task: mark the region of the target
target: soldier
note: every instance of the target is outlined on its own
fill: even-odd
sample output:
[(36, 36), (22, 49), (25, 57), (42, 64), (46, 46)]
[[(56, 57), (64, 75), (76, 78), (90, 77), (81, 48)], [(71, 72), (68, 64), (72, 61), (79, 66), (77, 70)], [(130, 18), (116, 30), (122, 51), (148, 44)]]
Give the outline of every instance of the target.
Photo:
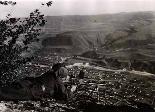
[(78, 76), (79, 82), (80, 84), (84, 84), (84, 76), (85, 74), (84, 69), (81, 69)]
[(84, 79), (84, 77), (85, 73), (83, 69), (81, 70), (80, 71), (78, 77), (80, 79)]
[(54, 98), (58, 99), (59, 100), (67, 100), (67, 96), (68, 98), (67, 93), (67, 92), (64, 82), (67, 82), (69, 80), (68, 71), (66, 67), (64, 66), (62, 65), (64, 64), (59, 63), (55, 64), (52, 68), (54, 71), (56, 80), (56, 84), (54, 90)]

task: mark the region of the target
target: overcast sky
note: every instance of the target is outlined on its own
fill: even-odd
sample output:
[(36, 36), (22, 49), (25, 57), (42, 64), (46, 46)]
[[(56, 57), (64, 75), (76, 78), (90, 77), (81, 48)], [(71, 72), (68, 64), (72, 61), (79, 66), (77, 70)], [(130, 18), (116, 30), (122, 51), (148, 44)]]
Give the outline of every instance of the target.
[(46, 15), (91, 15), (95, 14), (114, 13), (124, 12), (143, 11), (155, 11), (155, 0), (53, 0), (53, 5), (49, 8), (45, 7), (41, 7), (41, 3), (43, 2), (50, 1), (48, 0), (15, 0), (13, 1), (17, 1), (17, 5), (13, 7), (9, 6), (4, 6), (0, 5), (0, 18), (4, 18), (8, 12), (15, 16), (21, 17), (26, 16), (33, 10), (37, 8), (41, 8), (41, 11)]

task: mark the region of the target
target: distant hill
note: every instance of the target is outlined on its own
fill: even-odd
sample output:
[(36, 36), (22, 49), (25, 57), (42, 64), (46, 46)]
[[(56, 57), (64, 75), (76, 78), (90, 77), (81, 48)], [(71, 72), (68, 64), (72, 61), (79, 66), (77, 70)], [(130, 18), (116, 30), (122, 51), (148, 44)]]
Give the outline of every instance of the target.
[(155, 29), (154, 31), (155, 23), (155, 19), (154, 12), (135, 12), (133, 13), (129, 13), (107, 14), (103, 15), (81, 16), (56, 16), (52, 17), (50, 16), (46, 17), (47, 21), (48, 21), (44, 29), (45, 35), (42, 36), (43, 40), (43, 46), (48, 47), (64, 46), (64, 45), (69, 47), (75, 51), (79, 53), (84, 52), (97, 47), (105, 47), (115, 51), (118, 50), (122, 49), (138, 47), (142, 48), (142, 45), (145, 49), (149, 49), (153, 47), (154, 47), (154, 43)]
[[(98, 49), (100, 53), (101, 54), (109, 58), (116, 59), (120, 61), (125, 61), (136, 60), (146, 62), (151, 61), (155, 61), (155, 12), (135, 12), (133, 13), (128, 13), (108, 14), (102, 15), (80, 16), (56, 16), (52, 17), (50, 16), (46, 17), (47, 21), (48, 21), (44, 29), (44, 34), (41, 38), (43, 39), (42, 44), (47, 50), (52, 49), (59, 49), (63, 48), (66, 53), (70, 52), (72, 54), (81, 54), (94, 49)], [(59, 51), (59, 52), (64, 51), (62, 50), (56, 50), (56, 52)]]

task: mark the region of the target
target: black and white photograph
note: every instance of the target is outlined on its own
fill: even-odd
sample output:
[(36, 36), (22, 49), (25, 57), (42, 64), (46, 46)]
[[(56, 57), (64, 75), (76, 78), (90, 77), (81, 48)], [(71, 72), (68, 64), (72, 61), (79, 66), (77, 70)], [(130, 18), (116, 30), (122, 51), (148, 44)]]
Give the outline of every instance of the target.
[(0, 0), (0, 112), (155, 112), (155, 0)]

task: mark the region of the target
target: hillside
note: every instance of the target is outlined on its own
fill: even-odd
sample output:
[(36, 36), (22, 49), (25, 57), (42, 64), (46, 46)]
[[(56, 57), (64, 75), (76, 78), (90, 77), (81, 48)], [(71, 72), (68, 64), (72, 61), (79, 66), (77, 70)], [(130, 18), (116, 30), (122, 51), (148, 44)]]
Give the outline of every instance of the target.
[[(134, 47), (145, 44), (146, 45), (147, 43), (152, 44), (153, 37), (155, 32), (153, 29), (155, 24), (154, 20), (155, 20), (153, 12), (139, 12), (135, 13), (123, 13), (115, 14), (84, 16), (60, 16), (50, 17), (50, 16), (46, 18), (48, 22), (44, 29), (45, 33), (45, 35), (43, 35), (43, 39), (48, 38), (43, 42), (44, 46), (54, 46), (53, 42), (54, 43), (61, 43), (65, 39), (64, 41), (70, 41), (67, 45), (76, 48), (82, 47), (82, 48), (78, 50), (89, 50), (90, 48), (97, 47), (102, 46), (100, 45), (108, 46), (111, 44), (110, 48), (115, 49), (119, 49), (123, 47), (128, 48), (129, 46)], [(56, 39), (51, 37), (53, 37), (60, 38), (55, 40)], [(70, 40), (66, 40), (67, 37)], [(133, 31), (136, 30), (136, 32)], [(151, 46), (150, 44), (149, 47)]]
[(81, 16), (59, 16), (51, 17), (49, 16), (46, 18), (48, 22), (44, 29), (44, 34), (41, 38), (43, 39), (42, 44), (44, 47), (44, 52), (48, 52), (50, 48), (50, 52), (69, 53), (75, 55), (84, 53), (88, 51), (95, 50), (101, 55), (111, 59), (116, 60), (120, 62), (125, 62), (127, 63), (134, 60), (135, 61), (146, 63), (154, 63), (155, 59), (155, 29), (154, 31), (155, 23), (155, 12), (135, 12), (133, 13), (129, 13), (107, 14), (103, 15)]

